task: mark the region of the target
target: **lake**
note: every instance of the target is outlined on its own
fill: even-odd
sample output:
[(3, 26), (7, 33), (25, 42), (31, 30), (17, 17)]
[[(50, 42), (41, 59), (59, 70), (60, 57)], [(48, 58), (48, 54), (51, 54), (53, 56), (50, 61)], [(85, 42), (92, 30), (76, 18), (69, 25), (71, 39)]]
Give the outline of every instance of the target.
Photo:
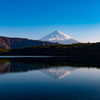
[(18, 57), (20, 58), (1, 58), (0, 61), (0, 100), (100, 100), (100, 64), (99, 59), (79, 58), (55, 58), (57, 57), (51, 58), (34, 58), (30, 57), (22, 58)]

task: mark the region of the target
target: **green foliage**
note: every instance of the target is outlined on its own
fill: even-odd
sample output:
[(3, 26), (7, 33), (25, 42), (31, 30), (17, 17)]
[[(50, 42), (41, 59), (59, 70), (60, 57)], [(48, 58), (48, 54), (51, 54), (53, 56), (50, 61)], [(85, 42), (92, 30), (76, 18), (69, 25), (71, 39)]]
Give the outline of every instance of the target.
[(65, 56), (69, 55), (74, 56), (92, 56), (90, 55), (96, 56), (100, 55), (100, 44), (99, 42), (97, 43), (79, 43), (75, 44), (63, 45), (62, 44), (58, 45), (43, 45), (39, 46), (27, 47), (23, 48), (11, 49), (0, 49), (0, 54), (2, 55), (6, 54), (4, 55), (51, 55), (55, 56), (56, 55)]
[(0, 49), (0, 53), (5, 52), (10, 52), (12, 50), (10, 49)]

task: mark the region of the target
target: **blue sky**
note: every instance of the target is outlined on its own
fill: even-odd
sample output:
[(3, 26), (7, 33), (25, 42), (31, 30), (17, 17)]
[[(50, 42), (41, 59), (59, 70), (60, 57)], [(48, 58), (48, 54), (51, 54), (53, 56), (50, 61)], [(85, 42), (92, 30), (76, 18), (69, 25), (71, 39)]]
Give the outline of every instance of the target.
[(100, 42), (100, 38), (99, 40), (100, 34), (100, 0), (0, 0), (0, 35), (4, 36), (15, 37), (22, 37), (32, 39), (38, 39), (56, 30), (59, 30), (63, 32), (73, 38), (81, 42)]

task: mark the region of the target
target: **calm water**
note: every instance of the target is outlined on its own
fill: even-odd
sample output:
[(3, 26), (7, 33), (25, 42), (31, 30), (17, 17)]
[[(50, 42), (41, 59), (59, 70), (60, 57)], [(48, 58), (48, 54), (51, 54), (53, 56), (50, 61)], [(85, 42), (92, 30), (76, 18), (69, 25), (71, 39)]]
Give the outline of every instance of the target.
[(28, 58), (22, 59), (18, 58), (20, 59), (0, 59), (0, 100), (100, 100), (100, 76), (99, 61), (97, 66), (97, 62), (91, 63), (93, 62), (88, 63), (85, 61), (80, 61), (75, 59), (75, 61), (66, 59), (60, 59), (56, 58), (52, 59), (36, 58), (38, 59), (32, 58), (28, 59)]

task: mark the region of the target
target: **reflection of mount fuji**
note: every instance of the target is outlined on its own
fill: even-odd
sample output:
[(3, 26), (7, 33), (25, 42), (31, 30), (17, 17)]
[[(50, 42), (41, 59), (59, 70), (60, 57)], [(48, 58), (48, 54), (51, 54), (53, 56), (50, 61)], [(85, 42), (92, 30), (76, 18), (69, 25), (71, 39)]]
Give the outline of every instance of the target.
[(52, 67), (54, 68), (42, 69), (41, 68), (41, 72), (42, 72), (56, 79), (60, 79), (66, 76), (67, 75), (68, 75), (77, 68), (69, 67)]

